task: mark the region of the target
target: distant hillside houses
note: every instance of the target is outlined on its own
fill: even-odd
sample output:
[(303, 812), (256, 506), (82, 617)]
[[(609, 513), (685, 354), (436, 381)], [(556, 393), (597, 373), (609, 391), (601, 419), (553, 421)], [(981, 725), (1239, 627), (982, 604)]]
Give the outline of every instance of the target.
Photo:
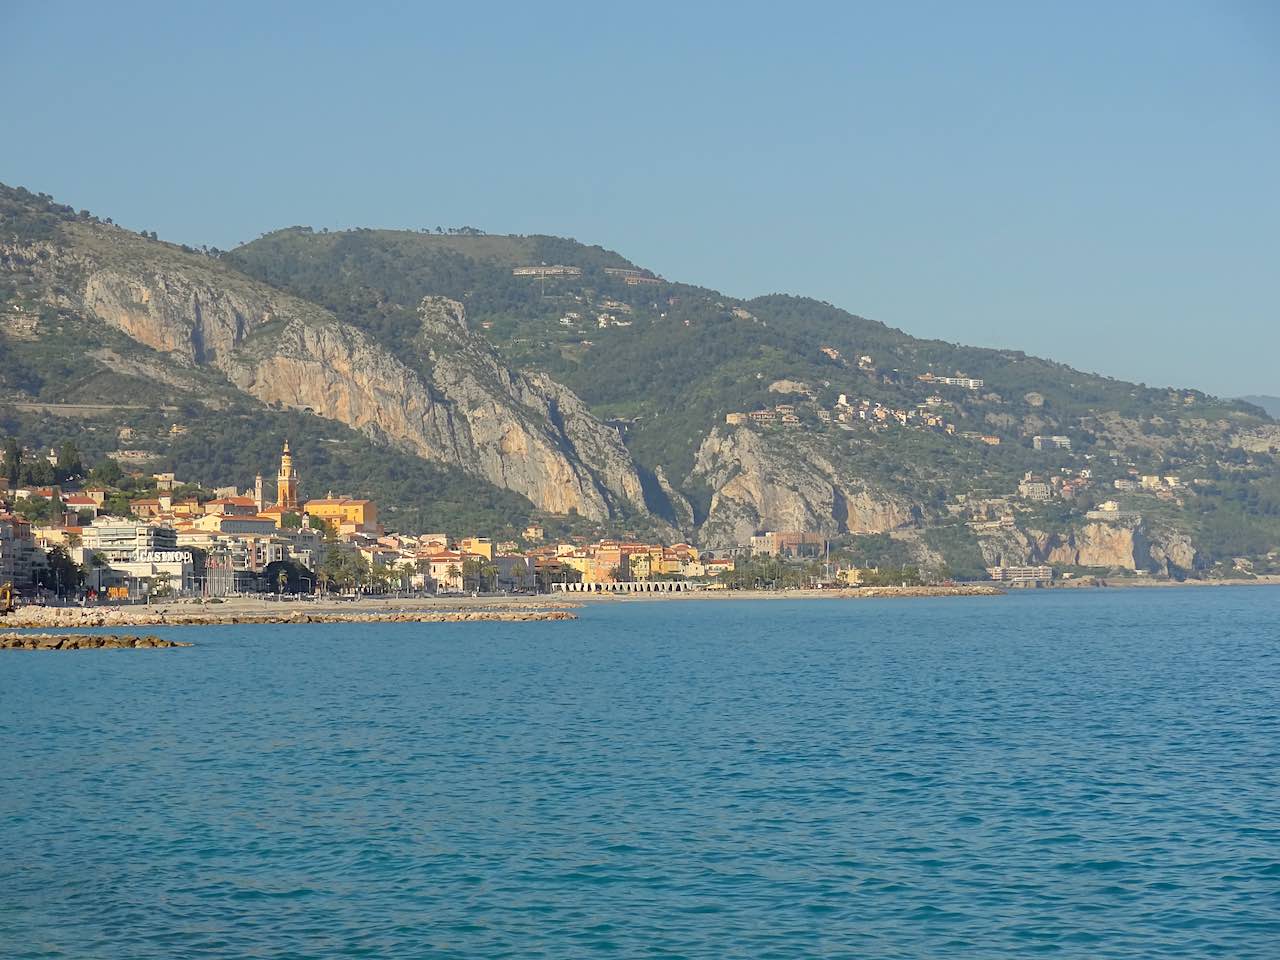
[(1047, 436), (1036, 435), (1032, 439), (1032, 446), (1037, 451), (1057, 449), (1072, 450), (1072, 443), (1070, 438), (1061, 435)]
[(540, 278), (562, 276), (576, 277), (582, 275), (582, 268), (574, 266), (562, 265), (543, 265), (533, 266), (522, 266), (513, 268), (512, 272), (513, 276), (526, 276)]
[(976, 391), (984, 386), (984, 380), (980, 378), (973, 378), (962, 376), (953, 377), (945, 376), (937, 376), (931, 373), (918, 375), (917, 379), (925, 383), (934, 384), (939, 384), (962, 387), (962, 388)]
[(634, 268), (627, 268), (607, 267), (602, 269), (606, 275), (622, 279), (627, 285), (647, 285), (658, 284), (662, 282), (662, 278), (655, 275), (651, 271)]
[(999, 446), (1002, 442), (1000, 437), (992, 434), (984, 434), (978, 431), (963, 431), (958, 435), (963, 439), (974, 441), (979, 441), (990, 446)]
[(1052, 491), (1050, 484), (1040, 477), (1028, 471), (1018, 485), (1018, 495), (1025, 499), (1035, 501), (1045, 501), (1051, 499)]

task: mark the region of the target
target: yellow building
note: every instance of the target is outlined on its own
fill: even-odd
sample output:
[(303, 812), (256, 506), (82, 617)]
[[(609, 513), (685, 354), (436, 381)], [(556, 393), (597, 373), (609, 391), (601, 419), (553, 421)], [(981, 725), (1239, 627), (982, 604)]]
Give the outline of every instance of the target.
[(376, 504), (372, 500), (330, 496), (325, 498), (307, 501), (303, 508), (304, 512), (315, 518), (323, 519), (327, 523), (337, 528), (339, 532), (379, 533)]
[(458, 546), (462, 552), (482, 556), (487, 560), (493, 560), (494, 546), (492, 540), (486, 537), (468, 537), (460, 540)]

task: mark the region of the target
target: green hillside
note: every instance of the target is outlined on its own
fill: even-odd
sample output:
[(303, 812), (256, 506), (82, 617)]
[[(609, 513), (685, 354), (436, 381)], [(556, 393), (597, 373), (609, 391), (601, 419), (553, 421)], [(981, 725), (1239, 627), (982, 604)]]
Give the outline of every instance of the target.
[[(952, 408), (957, 428), (995, 434), (1025, 448), (1027, 431), (1070, 435), (1078, 450), (1113, 449), (1116, 440), (1094, 422), (1100, 412), (1145, 422), (1256, 416), (1256, 408), (1190, 391), (1158, 390), (1088, 373), (1014, 351), (1000, 351), (920, 339), (816, 300), (779, 295), (741, 301), (704, 288), (672, 283), (630, 286), (600, 268), (628, 262), (601, 249), (558, 240), (548, 260), (549, 238), (459, 237), (377, 231), (319, 234), (297, 228), (273, 234), (228, 253), (225, 260), (248, 274), (328, 307), (345, 320), (365, 329), (391, 350), (403, 349), (416, 327), (415, 307), (424, 295), (443, 294), (465, 303), (470, 321), (516, 365), (542, 369), (572, 388), (602, 417), (632, 420), (626, 440), (636, 459), (650, 469), (662, 464), (674, 478), (688, 473), (698, 443), (728, 412), (748, 410), (781, 399), (768, 386), (779, 380), (796, 380), (812, 386), (820, 403), (830, 406), (841, 393), (903, 407), (916, 405), (941, 389)], [(582, 267), (582, 276), (540, 280), (510, 275), (513, 265), (552, 262)], [(975, 393), (922, 383), (917, 376), (929, 373), (983, 378), (987, 387)], [(860, 355), (873, 358), (869, 371), (856, 366)]]
[[(461, 301), (471, 331), (487, 339), (512, 370), (540, 371), (568, 387), (624, 438), (650, 514), (628, 505), (603, 525), (538, 516), (563, 531), (662, 534), (664, 521), (692, 540), (707, 534), (731, 543), (772, 524), (811, 524), (844, 541), (852, 556), (931, 561), (972, 576), (997, 557), (1107, 556), (1083, 531), (1100, 502), (1114, 497), (1123, 512), (1144, 518), (1130, 545), (1137, 564), (1168, 571), (1280, 569), (1280, 428), (1258, 404), (1104, 378), (1019, 352), (921, 339), (820, 301), (783, 294), (744, 300), (655, 276), (615, 252), (549, 236), (491, 236), (474, 231), (280, 230), (227, 253), (170, 245), (21, 189), (0, 187), (0, 242), (15, 245), (0, 265), (0, 429), (34, 448), (74, 441), (91, 461), (122, 450), (149, 450), (145, 470), (168, 468), (205, 485), (244, 484), (273, 466), (279, 442), (287, 435), (298, 453), (310, 494), (336, 490), (375, 497), (394, 527), (510, 534), (535, 514), (530, 500), (452, 467), (414, 457), (372, 428), (365, 434), (279, 402), (260, 403), (195, 354), (159, 353), (140, 342), (118, 306), (113, 325), (94, 315), (81, 265), (94, 263), (141, 289), (166, 280), (247, 303), (282, 297), (281, 313), (257, 310), (234, 347), (247, 358), (276, 355), (291, 314), (347, 331), (349, 325), (430, 381), (428, 367), (455, 346), (425, 340), (418, 307), (426, 295)], [(461, 357), (476, 370), (480, 403), (501, 392), (505, 373), (464, 337)], [(510, 422), (557, 436), (556, 408), (520, 407)], [(1019, 492), (1025, 474), (1058, 486), (1047, 504)], [(1017, 526), (984, 533), (972, 524), (1015, 513)], [(771, 423), (743, 423), (740, 415), (782, 405)], [(572, 267), (538, 276), (518, 269)], [(621, 450), (613, 466), (632, 470)]]

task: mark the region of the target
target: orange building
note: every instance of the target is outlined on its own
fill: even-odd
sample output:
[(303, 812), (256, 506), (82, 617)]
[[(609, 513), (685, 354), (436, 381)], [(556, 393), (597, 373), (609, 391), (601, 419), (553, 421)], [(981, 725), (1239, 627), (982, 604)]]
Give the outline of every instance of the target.
[(342, 532), (353, 532), (380, 535), (382, 531), (378, 524), (376, 504), (372, 500), (343, 497), (331, 497), (307, 501), (303, 507), (304, 512), (314, 518), (322, 519)]

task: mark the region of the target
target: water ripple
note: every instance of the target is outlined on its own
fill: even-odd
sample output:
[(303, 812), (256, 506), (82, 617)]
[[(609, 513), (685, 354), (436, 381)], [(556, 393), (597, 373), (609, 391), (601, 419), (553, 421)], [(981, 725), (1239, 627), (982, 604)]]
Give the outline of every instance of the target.
[(0, 745), (0, 955), (13, 958), (334, 957), (1026, 957), (1274, 957), (1280, 933), (1280, 646), (1270, 589), (1050, 594), (936, 602), (625, 603), (588, 608), (575, 624), (245, 626), (183, 632), (200, 645), (177, 653), (11, 654), (0, 663), (0, 698), (8, 721)]

